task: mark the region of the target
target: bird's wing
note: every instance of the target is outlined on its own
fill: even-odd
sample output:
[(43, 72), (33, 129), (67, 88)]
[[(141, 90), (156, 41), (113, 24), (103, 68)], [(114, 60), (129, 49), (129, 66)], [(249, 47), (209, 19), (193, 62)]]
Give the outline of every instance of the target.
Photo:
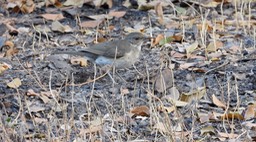
[(119, 40), (121, 41), (111, 41), (106, 43), (102, 43), (96, 44), (88, 48), (83, 49), (83, 51), (84, 51), (98, 55), (100, 55), (111, 58), (119, 58), (125, 55), (125, 53), (129, 52), (132, 49), (128, 47), (125, 47), (128, 45), (129, 47), (129, 42), (128, 42), (124, 40)]

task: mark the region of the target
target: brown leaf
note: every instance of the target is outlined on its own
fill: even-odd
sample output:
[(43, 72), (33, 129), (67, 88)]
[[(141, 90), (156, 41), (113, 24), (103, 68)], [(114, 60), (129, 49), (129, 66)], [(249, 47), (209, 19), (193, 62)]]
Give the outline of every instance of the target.
[(163, 12), (162, 3), (160, 2), (155, 5), (155, 10), (156, 14), (158, 17), (158, 22), (162, 25), (164, 25), (164, 21)]
[(120, 18), (124, 16), (126, 13), (126, 11), (110, 11), (108, 15), (109, 16)]
[(62, 14), (43, 14), (41, 15), (44, 19), (49, 20), (56, 21), (57, 20), (61, 20), (65, 18)]
[(182, 58), (186, 56), (185, 54), (180, 53), (176, 51), (171, 51), (171, 57), (178, 58)]
[(133, 113), (133, 117), (140, 116), (144, 116), (149, 117), (150, 115), (149, 108), (146, 106), (140, 106), (136, 107), (129, 111), (132, 113)]
[(34, 4), (33, 0), (27, 0), (24, 2), (23, 0), (23, 3), (20, 8), (20, 10), (24, 13), (32, 13), (33, 12), (35, 8), (35, 4)]
[(224, 109), (226, 109), (226, 105), (223, 103), (213, 94), (212, 96), (212, 100), (215, 105)]
[(188, 69), (188, 68), (193, 66), (197, 64), (198, 63), (193, 62), (195, 63), (191, 62), (193, 63), (184, 63), (180, 64), (179, 68), (182, 69)]
[(94, 20), (92, 21), (86, 21), (81, 23), (80, 26), (84, 28), (94, 28), (101, 24), (103, 21), (104, 20)]
[(34, 90), (30, 89), (29, 89), (26, 94), (28, 96), (41, 96), (39, 94), (34, 92)]
[(221, 116), (222, 119), (233, 119), (244, 120), (244, 117), (240, 114), (236, 112), (231, 112), (233, 113), (228, 113)]
[(249, 120), (250, 119), (255, 118), (255, 105), (249, 105), (246, 110), (244, 116), (245, 120)]
[(154, 39), (153, 46), (157, 45), (164, 37), (164, 35), (162, 34), (158, 34), (156, 38)]

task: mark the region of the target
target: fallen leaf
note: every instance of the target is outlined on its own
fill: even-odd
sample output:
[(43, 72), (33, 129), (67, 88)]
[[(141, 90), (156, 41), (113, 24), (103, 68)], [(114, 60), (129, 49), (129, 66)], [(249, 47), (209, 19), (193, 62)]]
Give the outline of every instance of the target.
[(190, 54), (195, 51), (195, 50), (198, 46), (199, 45), (197, 41), (191, 44), (187, 47), (186, 46), (186, 51), (188, 58)]
[(16, 78), (14, 79), (6, 85), (11, 88), (15, 88), (16, 89), (17, 88), (22, 84), (20, 79), (18, 78)]
[(162, 133), (167, 133), (171, 131), (166, 128), (168, 128), (167, 125), (161, 122), (158, 122), (158, 124), (157, 122), (153, 128), (161, 132)]
[(124, 16), (126, 13), (126, 11), (110, 11), (108, 15), (108, 16), (120, 18)]
[(128, 89), (122, 89), (121, 87), (121, 94), (124, 95), (129, 94), (130, 93)]
[(239, 136), (236, 134), (223, 133), (218, 131), (218, 135), (220, 135), (222, 137), (233, 139)]
[(155, 10), (156, 14), (158, 17), (158, 22), (162, 25), (164, 25), (164, 19), (163, 14), (163, 10), (161, 2), (157, 3), (155, 6)]
[(169, 107), (167, 106), (159, 106), (158, 109), (158, 111), (170, 113), (175, 111), (176, 109), (176, 107), (174, 106)]
[(159, 73), (156, 77), (155, 86), (155, 90), (161, 93), (165, 91), (167, 91), (165, 90), (173, 86), (173, 73), (171, 69), (165, 69)]
[(212, 100), (215, 105), (224, 109), (226, 109), (226, 105), (223, 103), (213, 94), (212, 96)]
[(176, 51), (171, 51), (171, 57), (176, 58), (182, 58), (186, 56), (185, 54), (180, 53)]
[(209, 126), (205, 127), (200, 130), (201, 134), (201, 135), (212, 134), (210, 135), (215, 134), (215, 128), (214, 130), (213, 126)]
[(30, 106), (29, 109), (31, 112), (38, 112), (46, 110), (44, 109), (46, 108), (42, 106), (32, 105), (34, 106)]
[(92, 21), (86, 21), (81, 23), (80, 26), (84, 28), (94, 28), (101, 24), (103, 21), (104, 20), (94, 20)]
[(192, 92), (186, 93), (182, 93), (181, 97), (180, 98), (181, 101), (188, 102), (190, 103), (192, 100), (200, 100), (206, 93), (206, 88), (204, 87), (200, 87), (196, 89), (191, 91)]
[(134, 115), (132, 117), (140, 116), (144, 116), (149, 117), (150, 115), (149, 108), (146, 106), (140, 106), (136, 107), (130, 110), (130, 112)]
[[(62, 4), (65, 6), (75, 6), (82, 7), (84, 3), (90, 2), (87, 0), (88, 1), (82, 0), (67, 0)], [(91, 1), (93, 0), (89, 0)]]
[(239, 80), (243, 80), (246, 79), (246, 75), (248, 74), (244, 73), (236, 73), (234, 72), (232, 73), (235, 78)]
[(28, 96), (39, 96), (39, 94), (34, 92), (34, 90), (30, 89), (29, 89), (26, 94)]
[(217, 49), (221, 48), (225, 45), (220, 41), (216, 41), (214, 42), (210, 42), (207, 47), (206, 49), (208, 52), (212, 52), (217, 51)]
[(53, 22), (52, 23), (52, 29), (53, 31), (57, 31), (62, 33), (66, 33), (74, 31), (72, 29), (72, 28), (67, 25), (62, 25), (59, 21), (55, 21)]
[(220, 2), (218, 2), (210, 0), (211, 1), (207, 1), (203, 3), (201, 3), (201, 6), (209, 8), (214, 8), (218, 6), (218, 5), (222, 3)]
[(232, 113), (228, 113), (221, 116), (222, 119), (233, 119), (244, 120), (244, 118), (240, 113), (236, 112), (230, 112)]
[(65, 18), (62, 14), (43, 14), (41, 15), (44, 19), (49, 20), (56, 21), (57, 20), (61, 20)]
[(21, 5), (20, 10), (24, 13), (32, 13), (33, 12), (35, 8), (35, 4), (34, 4), (33, 0), (27, 0), (21, 3), (23, 4)]
[(81, 57), (72, 57), (70, 61), (71, 63), (71, 64), (75, 65), (79, 65), (78, 64), (83, 67), (84, 67), (88, 66), (88, 62), (85, 58)]
[(93, 126), (86, 129), (80, 129), (80, 133), (78, 133), (82, 136), (84, 136), (86, 134), (91, 133), (95, 133), (101, 131), (103, 129), (101, 125), (99, 126)]
[(248, 105), (246, 110), (244, 114), (244, 119), (247, 120), (254, 118), (255, 118), (255, 105)]
[(193, 66), (197, 64), (198, 63), (193, 62), (195, 63), (183, 63), (179, 65), (179, 68), (182, 69), (188, 69), (188, 68)]
[(109, 8), (112, 8), (113, 4), (112, 0), (93, 0), (93, 4), (94, 2), (95, 7), (99, 7), (105, 4), (107, 4)]
[(2, 73), (12, 67), (6, 63), (0, 63), (0, 74), (2, 74)]
[(152, 45), (154, 46), (158, 44), (164, 37), (164, 35), (162, 34), (158, 34), (156, 38), (155, 37), (154, 41)]

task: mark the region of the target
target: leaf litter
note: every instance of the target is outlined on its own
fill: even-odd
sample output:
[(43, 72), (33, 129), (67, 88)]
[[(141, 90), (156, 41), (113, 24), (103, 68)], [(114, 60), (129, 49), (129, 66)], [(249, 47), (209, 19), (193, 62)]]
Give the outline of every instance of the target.
[[(165, 1), (153, 0), (149, 2), (142, 0), (135, 2), (127, 0), (121, 1), (103, 0), (88, 1), (70, 0), (63, 1), (55, 0), (37, 1), (33, 0), (25, 1), (21, 0), (15, 1), (9, 0), (0, 3), (0, 86), (3, 127), (9, 131), (2, 135), (12, 141), (12, 136), (33, 141), (47, 141), (60, 140), (73, 141), (77, 140), (84, 141), (134, 141), (138, 140), (151, 141), (200, 141), (255, 140), (256, 136), (254, 132), (255, 106), (256, 75), (255, 36), (255, 3), (251, 1), (243, 1), (243, 3), (233, 0), (225, 1), (211, 0), (200, 3), (199, 1), (189, 1), (185, 2), (177, 1)], [(135, 68), (124, 69), (111, 72), (117, 84), (112, 84), (111, 78), (105, 75), (105, 70), (80, 57), (71, 57), (63, 55), (50, 55), (57, 50), (77, 50), (88, 47), (97, 42), (101, 42), (123, 38), (125, 34), (132, 31), (139, 31), (151, 38), (151, 42), (147, 40), (143, 45), (140, 61), (135, 64)], [(86, 120), (79, 118), (83, 114), (88, 114)], [(23, 127), (24, 123), (28, 126), (21, 130), (13, 125)], [(55, 139), (50, 135), (43, 133), (47, 131), (55, 135)], [(247, 126), (247, 134), (243, 131), (242, 126)], [(108, 119), (104, 118), (108, 114)]]

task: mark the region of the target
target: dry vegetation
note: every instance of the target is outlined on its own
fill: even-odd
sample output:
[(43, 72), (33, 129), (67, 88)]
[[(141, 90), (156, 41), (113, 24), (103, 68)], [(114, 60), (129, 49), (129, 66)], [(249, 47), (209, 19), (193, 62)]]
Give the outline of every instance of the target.
[[(110, 142), (128, 141), (133, 142), (164, 141), (256, 141), (255, 109), (256, 85), (256, 0), (210, 0), (206, 1), (194, 0), (148, 0), (77, 0), (1, 0), (0, 5), (0, 108), (0, 141), (32, 141), (63, 141), (80, 142), (85, 141), (102, 142)], [(151, 41), (144, 42), (140, 60), (132, 68), (110, 71), (113, 77), (117, 83), (113, 83), (105, 70), (78, 56), (52, 55), (53, 50), (77, 50), (97, 43), (124, 37), (124, 35), (134, 31), (139, 31), (151, 37)]]

